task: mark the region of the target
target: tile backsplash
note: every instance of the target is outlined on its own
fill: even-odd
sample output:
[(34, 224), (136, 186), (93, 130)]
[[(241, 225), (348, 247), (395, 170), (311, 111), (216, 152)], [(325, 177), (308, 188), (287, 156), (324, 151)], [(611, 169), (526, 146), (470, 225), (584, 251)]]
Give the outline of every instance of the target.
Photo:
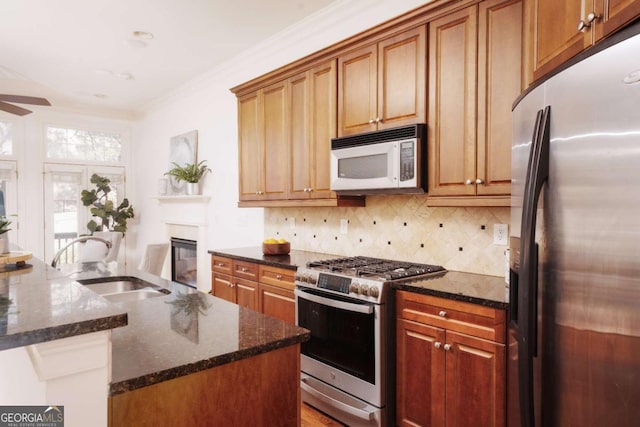
[[(479, 207), (427, 207), (425, 196), (403, 196), (367, 196), (366, 207), (296, 208), (266, 208), (264, 217), (265, 237), (285, 238), (290, 241), (293, 249), (348, 256), (359, 255), (442, 265), (449, 270), (500, 276), (504, 275), (504, 252), (507, 246), (493, 244), (493, 224), (509, 224), (510, 212), (508, 207), (489, 208)], [(345, 222), (347, 230), (343, 234)]]

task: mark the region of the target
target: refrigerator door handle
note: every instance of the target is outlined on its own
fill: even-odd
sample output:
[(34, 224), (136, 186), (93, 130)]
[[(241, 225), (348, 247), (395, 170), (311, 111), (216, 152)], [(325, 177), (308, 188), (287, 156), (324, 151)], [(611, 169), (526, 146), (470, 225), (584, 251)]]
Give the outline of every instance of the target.
[(522, 427), (531, 427), (535, 426), (533, 395), (533, 358), (536, 354), (537, 334), (537, 248), (535, 240), (535, 233), (537, 217), (537, 209), (540, 193), (549, 173), (550, 105), (543, 110), (538, 112), (532, 140), (532, 146), (528, 166), (523, 201), (522, 220), (521, 225), (522, 229), (520, 245), (520, 267), (518, 285), (518, 368), (521, 420)]

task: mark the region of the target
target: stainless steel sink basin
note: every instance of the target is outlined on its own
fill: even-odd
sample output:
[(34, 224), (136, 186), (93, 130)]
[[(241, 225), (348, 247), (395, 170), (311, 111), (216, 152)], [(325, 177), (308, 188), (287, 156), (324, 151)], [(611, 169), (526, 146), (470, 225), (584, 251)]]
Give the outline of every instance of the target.
[(169, 290), (135, 277), (125, 276), (127, 277), (116, 277), (78, 280), (78, 282), (112, 302), (123, 302), (138, 301), (150, 298), (164, 296), (171, 293)]

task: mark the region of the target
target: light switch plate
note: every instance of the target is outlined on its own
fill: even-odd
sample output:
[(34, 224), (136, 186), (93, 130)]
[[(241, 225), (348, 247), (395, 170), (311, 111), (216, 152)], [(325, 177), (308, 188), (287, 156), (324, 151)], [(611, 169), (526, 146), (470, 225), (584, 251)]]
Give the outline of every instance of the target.
[(494, 231), (493, 244), (500, 245), (508, 245), (508, 224), (494, 224)]

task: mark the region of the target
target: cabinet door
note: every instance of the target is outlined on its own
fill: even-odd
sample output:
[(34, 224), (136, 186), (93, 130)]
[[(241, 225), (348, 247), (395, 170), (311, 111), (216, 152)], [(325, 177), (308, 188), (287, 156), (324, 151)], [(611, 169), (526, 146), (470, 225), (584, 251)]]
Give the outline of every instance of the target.
[(407, 426), (444, 426), (445, 376), (445, 353), (442, 348), (436, 348), (436, 343), (444, 344), (446, 332), (442, 329), (397, 318), (397, 425), (402, 427)]
[(259, 285), (259, 300), (260, 310), (263, 314), (271, 316), (292, 324), (295, 324), (295, 299), (293, 290), (286, 289), (261, 283)]
[(258, 200), (262, 198), (259, 191), (263, 191), (263, 143), (261, 109), (261, 90), (238, 98), (239, 152), (239, 200)]
[(236, 303), (241, 306), (246, 307), (255, 311), (258, 311), (258, 283), (253, 281), (237, 278), (233, 277), (233, 282), (236, 294)]
[(426, 27), (422, 26), (385, 40), (378, 44), (377, 98), (378, 104), (376, 117), (381, 120), (378, 124), (378, 129), (388, 128), (426, 122)]
[(338, 58), (338, 110), (339, 114), (338, 121), (338, 131), (340, 136), (375, 130), (377, 127), (375, 121), (377, 114), (377, 45), (373, 44), (351, 52)]
[(232, 280), (232, 277), (228, 275), (217, 273), (212, 273), (212, 292), (214, 296), (215, 296), (234, 303), (236, 302), (236, 294)]
[(596, 26), (596, 39), (600, 39), (609, 35), (631, 21), (640, 16), (640, 3), (636, 0), (598, 0), (596, 3), (595, 13), (602, 17), (602, 24)]
[(506, 408), (505, 379), (505, 345), (453, 332), (447, 330), (446, 341), (450, 348), (446, 353), (446, 419), (447, 427), (474, 427), (478, 426), (497, 427), (505, 425)]
[(593, 0), (535, 0), (533, 14), (534, 26), (534, 69), (533, 76), (535, 81), (592, 44), (593, 40), (593, 32), (588, 29), (582, 32), (577, 29), (580, 21), (586, 19), (586, 15), (593, 9)]
[(288, 166), (288, 151), (287, 128), (288, 124), (287, 113), (287, 86), (285, 81), (263, 89), (263, 112), (264, 134), (264, 153), (263, 157), (264, 179), (264, 193), (263, 198), (267, 200), (279, 200), (287, 198)]
[(521, 64), (522, 60), (522, 0), (487, 0), (479, 4), (478, 49), (478, 117), (476, 178), (481, 181), (476, 187), (476, 195), (510, 195), (512, 127), (511, 110), (512, 104), (522, 90)]
[(433, 21), (429, 23), (429, 86), (428, 153), (429, 195), (434, 196), (463, 195), (475, 196), (475, 185), (476, 145), (476, 87), (477, 7), (473, 6)]
[(317, 199), (334, 198), (335, 194), (330, 189), (330, 157), (331, 139), (336, 137), (337, 127), (337, 94), (336, 90), (337, 80), (336, 62), (334, 60), (312, 68), (309, 73), (310, 79), (310, 102), (309, 106), (310, 118), (310, 152), (311, 156), (309, 166), (311, 177), (309, 197)]
[(290, 175), (289, 180), (289, 198), (298, 199), (305, 199), (309, 197), (308, 187), (311, 188), (311, 176), (310, 169), (311, 159), (309, 111), (310, 103), (310, 89), (309, 74), (305, 72), (293, 77), (289, 79), (289, 141), (291, 153), (291, 162), (289, 170)]

